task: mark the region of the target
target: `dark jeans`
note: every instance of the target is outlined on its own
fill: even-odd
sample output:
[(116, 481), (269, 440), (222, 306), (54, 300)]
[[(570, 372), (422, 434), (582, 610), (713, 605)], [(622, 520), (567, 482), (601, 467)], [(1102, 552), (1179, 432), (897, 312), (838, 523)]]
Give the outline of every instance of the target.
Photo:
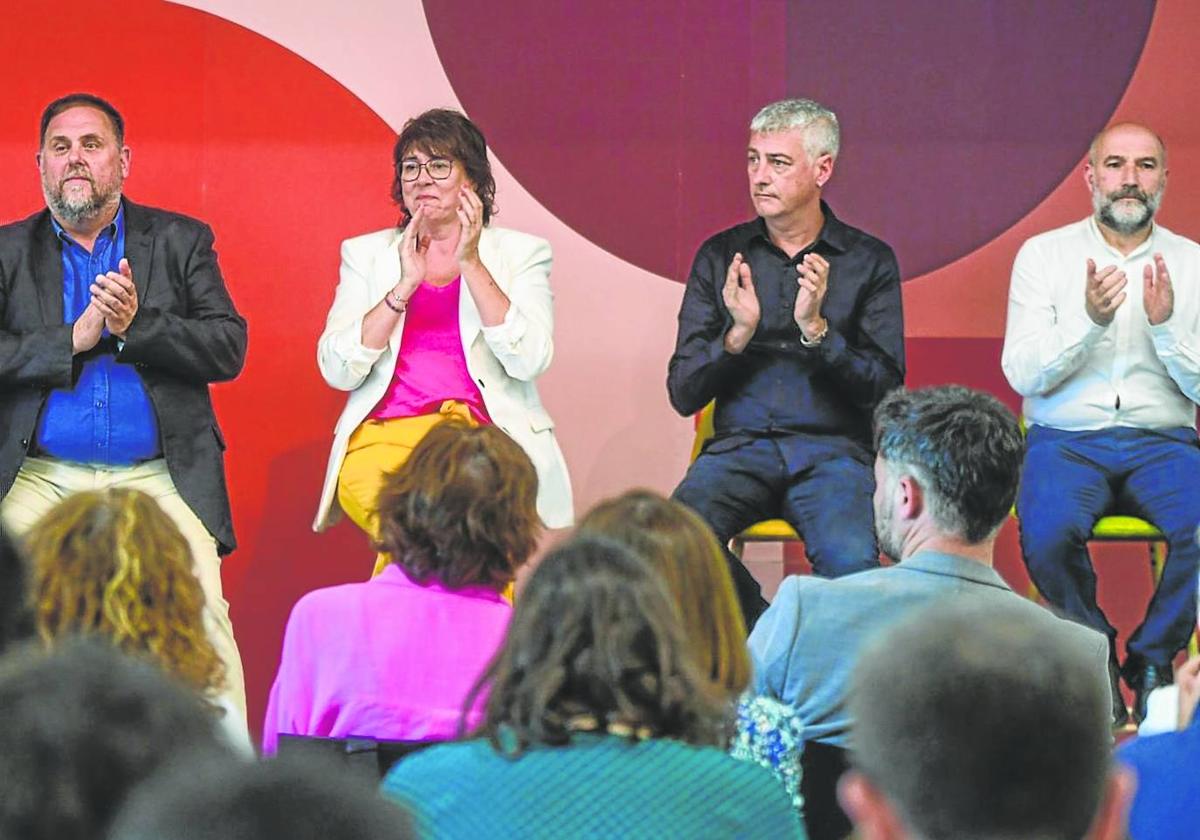
[(849, 768), (849, 751), (832, 745), (814, 741), (805, 742), (801, 760), (801, 793), (804, 799), (803, 812), (804, 823), (810, 840), (843, 840), (852, 833), (853, 827), (849, 818), (841, 808), (837, 795), (837, 786), (841, 777)]
[(791, 466), (778, 438), (758, 438), (726, 450), (717, 440), (696, 458), (672, 497), (693, 509), (710, 525), (725, 550), (736, 590), (749, 630), (767, 606), (757, 582), (743, 564), (726, 549), (730, 539), (750, 525), (769, 518), (784, 518), (805, 541), (805, 550), (817, 575), (835, 577), (879, 566), (879, 552), (875, 537), (873, 507), (874, 477), (872, 467), (848, 455), (828, 453), (796, 468)]
[(1200, 552), (1195, 541), (1200, 515), (1200, 450), (1194, 428), (1151, 430), (1120, 428), (1083, 432), (1068, 432), (1036, 426), (1029, 429), (1023, 477), (1018, 499), (1022, 554), (1032, 579), (1047, 601), (1075, 620), (1115, 639), (1116, 632), (1096, 602), (1096, 577), (1086, 546), (1095, 523), (1104, 514), (1119, 513), (1141, 517), (1161, 529), (1169, 545), (1161, 580), (1149, 603), (1143, 622), (1130, 637), (1126, 648), (1133, 660), (1166, 666), (1186, 643), (1195, 624), (1197, 612), (1197, 575), (1200, 570)]

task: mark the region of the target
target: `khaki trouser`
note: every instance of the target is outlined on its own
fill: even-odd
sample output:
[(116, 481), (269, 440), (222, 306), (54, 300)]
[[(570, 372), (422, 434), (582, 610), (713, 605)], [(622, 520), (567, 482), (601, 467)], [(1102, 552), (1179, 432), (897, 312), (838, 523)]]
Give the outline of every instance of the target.
[(152, 497), (175, 523), (189, 543), (194, 559), (194, 571), (205, 594), (206, 604), (204, 618), (209, 637), (226, 667), (226, 688), (223, 694), (246, 720), (246, 702), (243, 667), (233, 632), (228, 603), (222, 595), (221, 564), (216, 542), (176, 490), (163, 459), (157, 459), (130, 467), (98, 467), (29, 456), (23, 463), (11, 489), (0, 502), (0, 518), (10, 533), (19, 538), (61, 500), (77, 492), (108, 489), (115, 487), (139, 490)]

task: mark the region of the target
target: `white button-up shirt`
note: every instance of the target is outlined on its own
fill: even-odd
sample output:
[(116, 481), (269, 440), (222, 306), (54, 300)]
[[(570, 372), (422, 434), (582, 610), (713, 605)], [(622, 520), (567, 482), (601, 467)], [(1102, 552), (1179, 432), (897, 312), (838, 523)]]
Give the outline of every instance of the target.
[[(1104, 240), (1093, 217), (1028, 239), (1017, 254), (1012, 273), (1002, 367), (1011, 386), (1023, 396), (1026, 422), (1070, 431), (1091, 430), (1119, 426), (1143, 428), (1189, 427), (1195, 425), (1195, 405), (1200, 399), (1200, 245), (1155, 224), (1150, 237), (1126, 257)], [(1107, 326), (1096, 325), (1085, 311), (1086, 261), (1091, 258), (1099, 269), (1114, 264), (1127, 275), (1126, 297)], [(1169, 320), (1155, 327), (1148, 323), (1143, 305), (1143, 269), (1153, 265), (1153, 254), (1162, 253), (1174, 292), (1174, 310)]]

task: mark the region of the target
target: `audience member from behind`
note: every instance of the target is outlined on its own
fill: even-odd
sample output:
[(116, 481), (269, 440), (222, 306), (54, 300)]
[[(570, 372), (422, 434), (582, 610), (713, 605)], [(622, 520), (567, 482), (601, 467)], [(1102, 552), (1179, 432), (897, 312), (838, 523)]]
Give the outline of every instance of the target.
[(101, 840), (128, 793), (175, 755), (194, 750), (221, 750), (215, 720), (195, 694), (176, 684), (151, 664), (136, 660), (96, 640), (78, 639), (65, 642), (48, 654), (29, 647), (9, 653), (0, 663), (0, 785), (0, 837), (37, 840)]
[(188, 541), (173, 521), (148, 494), (128, 488), (112, 488), (71, 495), (39, 520), (26, 535), (25, 543), (33, 569), (35, 614), (38, 635), (51, 645), (68, 636), (96, 634), (127, 653), (151, 660), (210, 702), (232, 744), (245, 751), (252, 751), (245, 719), (226, 692), (226, 668), (205, 627), (205, 593), (193, 570), (194, 560)]
[(28, 576), (25, 562), (15, 543), (11, 540), (2, 526), (0, 526), (0, 655), (9, 646), (30, 636), (32, 632), (32, 619), (29, 605)]
[(1124, 743), (1118, 751), (1118, 758), (1134, 770), (1137, 785), (1129, 820), (1130, 836), (1136, 840), (1160, 840), (1182, 837), (1195, 830), (1196, 815), (1200, 810), (1200, 775), (1195, 771), (1200, 762), (1200, 725), (1197, 721), (1196, 710), (1200, 694), (1200, 655), (1191, 658), (1175, 672), (1175, 681), (1178, 692), (1178, 731), (1137, 738)]
[(750, 679), (750, 663), (745, 644), (746, 630), (724, 555), (710, 528), (691, 510), (650, 490), (636, 489), (598, 504), (579, 522), (579, 533), (591, 533), (616, 541), (648, 561), (662, 577), (679, 610), (685, 633), (685, 640), (702, 672), (708, 675), (717, 690), (733, 701), (746, 689)]
[(376, 790), (347, 778), (338, 765), (309, 760), (302, 763), (280, 759), (246, 764), (211, 759), (180, 761), (133, 792), (115, 823), (108, 840), (338, 840), (410, 840), (415, 837), (405, 813), (379, 796)]
[[(968, 598), (978, 605), (1008, 605), (1045, 638), (1065, 638), (1080, 659), (1106, 687), (1108, 644), (1102, 635), (1056, 616), (1012, 591), (993, 567), (994, 540), (1007, 518), (1018, 486), (1024, 444), (1016, 418), (995, 397), (956, 385), (909, 391), (895, 390), (876, 409), (875, 520), (880, 546), (899, 564), (832, 580), (794, 576), (784, 579), (775, 600), (749, 637), (757, 690), (796, 706), (805, 727), (806, 822), (813, 838), (838, 837), (849, 827), (835, 801), (834, 784), (843, 767), (853, 720), (847, 707), (849, 676), (862, 646), (911, 609), (951, 596)], [(932, 678), (942, 665), (935, 659), (921, 670)], [(829, 757), (820, 773), (811, 771), (819, 753)]]
[(490, 690), (485, 716), (475, 739), (426, 749), (396, 764), (383, 783), (384, 794), (413, 810), (421, 835), (445, 838), (508, 837), (547, 838), (594, 836), (649, 837), (803, 837), (803, 833), (784, 793), (766, 770), (734, 759), (723, 752), (728, 712), (726, 699), (694, 665), (675, 606), (661, 578), (646, 561), (611, 540), (582, 534), (550, 554), (533, 573), (518, 602), (506, 644), (475, 690)]
[(799, 723), (791, 707), (767, 697), (741, 697), (750, 680), (750, 663), (745, 643), (745, 626), (724, 554), (707, 524), (687, 507), (647, 489), (635, 489), (596, 505), (580, 522), (579, 532), (610, 538), (630, 549), (649, 562), (663, 578), (679, 610), (688, 646), (702, 674), (707, 674), (717, 692), (726, 696), (731, 706), (737, 701), (737, 730), (730, 752), (743, 760), (753, 760), (773, 770), (799, 808), (799, 755), (803, 738)]
[(991, 840), (995, 838), (1036, 838), (1040, 840), (1122, 839), (1132, 781), (1127, 771), (1114, 769), (1110, 754), (1109, 701), (1093, 665), (1064, 634), (1048, 634), (1013, 605), (954, 599), (913, 613), (865, 648), (852, 678), (850, 706), (855, 722), (852, 771), (841, 780), (840, 797), (863, 840)]
[(263, 732), (263, 749), (274, 752), (279, 733), (332, 737), (363, 736), (389, 740), (429, 741), (455, 737), (462, 722), (473, 727), (482, 712), (483, 698), (464, 712), (463, 700), (501, 644), (512, 612), (501, 593), (534, 550), (541, 528), (536, 506), (538, 475), (522, 448), (494, 425), (476, 427), (450, 419), (434, 427), (417, 445), (408, 460), (386, 479), (378, 500), (380, 538), (377, 548), (390, 561), (375, 579), (313, 591), (297, 602), (286, 627), (280, 666), (270, 695)]

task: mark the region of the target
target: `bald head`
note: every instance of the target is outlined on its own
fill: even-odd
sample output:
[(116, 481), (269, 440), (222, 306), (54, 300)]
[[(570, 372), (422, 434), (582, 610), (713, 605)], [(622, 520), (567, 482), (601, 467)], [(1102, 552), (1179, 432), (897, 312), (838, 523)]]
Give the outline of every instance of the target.
[(1151, 140), (1158, 148), (1158, 161), (1161, 167), (1165, 168), (1167, 154), (1165, 144), (1160, 136), (1155, 132), (1142, 124), (1131, 122), (1124, 122), (1111, 125), (1100, 131), (1093, 139), (1089, 147), (1088, 161), (1091, 166), (1096, 167), (1110, 141), (1123, 145), (1123, 141), (1135, 141), (1139, 139)]

